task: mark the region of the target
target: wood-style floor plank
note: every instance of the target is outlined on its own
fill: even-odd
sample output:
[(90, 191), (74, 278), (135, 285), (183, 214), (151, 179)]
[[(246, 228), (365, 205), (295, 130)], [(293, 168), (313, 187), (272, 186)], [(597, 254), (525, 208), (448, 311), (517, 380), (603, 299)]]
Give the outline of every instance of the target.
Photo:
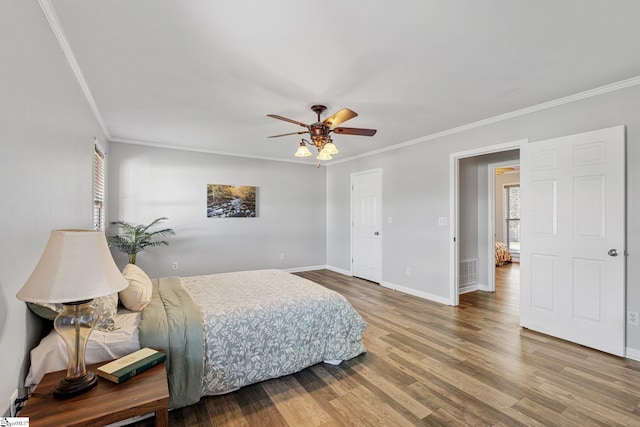
[[(345, 296), (369, 324), (363, 338), (368, 352), (338, 366), (319, 364), (293, 375), (256, 384), (222, 396), (204, 397), (199, 404), (169, 412), (171, 426), (526, 426), (640, 426), (640, 363), (610, 355), (524, 329), (519, 327), (519, 265), (511, 264), (496, 268), (496, 293), (478, 291), (461, 295), (459, 307), (445, 306), (385, 288), (373, 283), (325, 270), (297, 273)], [(135, 423), (131, 427), (147, 427), (153, 425), (152, 418)]]

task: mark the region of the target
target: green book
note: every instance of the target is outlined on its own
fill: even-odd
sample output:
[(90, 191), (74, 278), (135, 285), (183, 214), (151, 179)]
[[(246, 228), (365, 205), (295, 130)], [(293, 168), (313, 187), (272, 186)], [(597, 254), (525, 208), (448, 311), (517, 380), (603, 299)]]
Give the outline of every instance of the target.
[(97, 368), (97, 374), (101, 377), (117, 383), (121, 383), (137, 375), (166, 360), (166, 354), (159, 351), (148, 348), (144, 348), (108, 363)]

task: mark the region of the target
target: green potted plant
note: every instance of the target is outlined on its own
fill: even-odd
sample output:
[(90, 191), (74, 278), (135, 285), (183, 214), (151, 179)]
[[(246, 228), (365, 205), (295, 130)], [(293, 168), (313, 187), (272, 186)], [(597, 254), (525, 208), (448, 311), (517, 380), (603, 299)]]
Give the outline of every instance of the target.
[(162, 217), (156, 219), (147, 225), (134, 224), (123, 221), (110, 222), (110, 227), (117, 227), (121, 230), (118, 234), (108, 237), (107, 241), (110, 247), (113, 247), (129, 255), (129, 264), (135, 264), (137, 253), (148, 247), (159, 246), (165, 246), (170, 243), (165, 240), (152, 240), (157, 237), (164, 237), (170, 235), (175, 235), (173, 229), (168, 228), (152, 231), (150, 229), (168, 218)]

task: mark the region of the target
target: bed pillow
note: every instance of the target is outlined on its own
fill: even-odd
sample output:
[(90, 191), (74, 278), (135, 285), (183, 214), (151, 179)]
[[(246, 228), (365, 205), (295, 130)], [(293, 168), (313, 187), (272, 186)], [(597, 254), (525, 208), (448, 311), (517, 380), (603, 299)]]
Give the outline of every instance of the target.
[(133, 264), (127, 264), (123, 271), (124, 278), (129, 282), (129, 286), (119, 293), (119, 297), (124, 307), (132, 311), (141, 311), (150, 303), (152, 294), (152, 284), (151, 280), (143, 270)]
[[(115, 326), (113, 331), (109, 332), (94, 330), (88, 340), (85, 353), (85, 364), (91, 364), (119, 358), (140, 349), (138, 330), (141, 313), (134, 313), (122, 308), (115, 318)], [(51, 331), (30, 353), (31, 359), (31, 365), (25, 383), (25, 387), (32, 387), (38, 384), (46, 373), (66, 369), (68, 365), (68, 358), (65, 343), (55, 331)]]
[[(115, 322), (114, 319), (117, 311), (118, 303), (118, 294), (116, 293), (110, 295), (94, 299), (91, 304), (94, 307), (100, 310), (101, 315), (94, 329), (95, 329), (107, 332), (114, 330), (115, 326)], [(32, 303), (28, 302), (27, 304), (30, 310), (35, 314), (45, 319), (53, 321), (59, 312), (61, 312), (63, 308), (63, 304), (57, 303)]]
[(102, 314), (99, 319), (94, 329), (107, 332), (115, 330), (115, 317), (117, 313), (118, 303), (118, 294), (115, 293), (107, 296), (97, 298), (93, 300), (92, 305), (100, 310)]

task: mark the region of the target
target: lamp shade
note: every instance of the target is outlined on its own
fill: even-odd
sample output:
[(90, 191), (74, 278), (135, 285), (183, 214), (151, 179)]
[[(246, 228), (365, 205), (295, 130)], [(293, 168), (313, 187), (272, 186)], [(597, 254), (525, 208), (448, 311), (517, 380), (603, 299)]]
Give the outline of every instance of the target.
[(64, 303), (87, 300), (121, 291), (128, 286), (128, 282), (123, 276), (114, 262), (108, 246), (104, 232), (91, 230), (53, 230), (39, 262), (29, 278), (16, 295), (19, 300), (37, 303)]

